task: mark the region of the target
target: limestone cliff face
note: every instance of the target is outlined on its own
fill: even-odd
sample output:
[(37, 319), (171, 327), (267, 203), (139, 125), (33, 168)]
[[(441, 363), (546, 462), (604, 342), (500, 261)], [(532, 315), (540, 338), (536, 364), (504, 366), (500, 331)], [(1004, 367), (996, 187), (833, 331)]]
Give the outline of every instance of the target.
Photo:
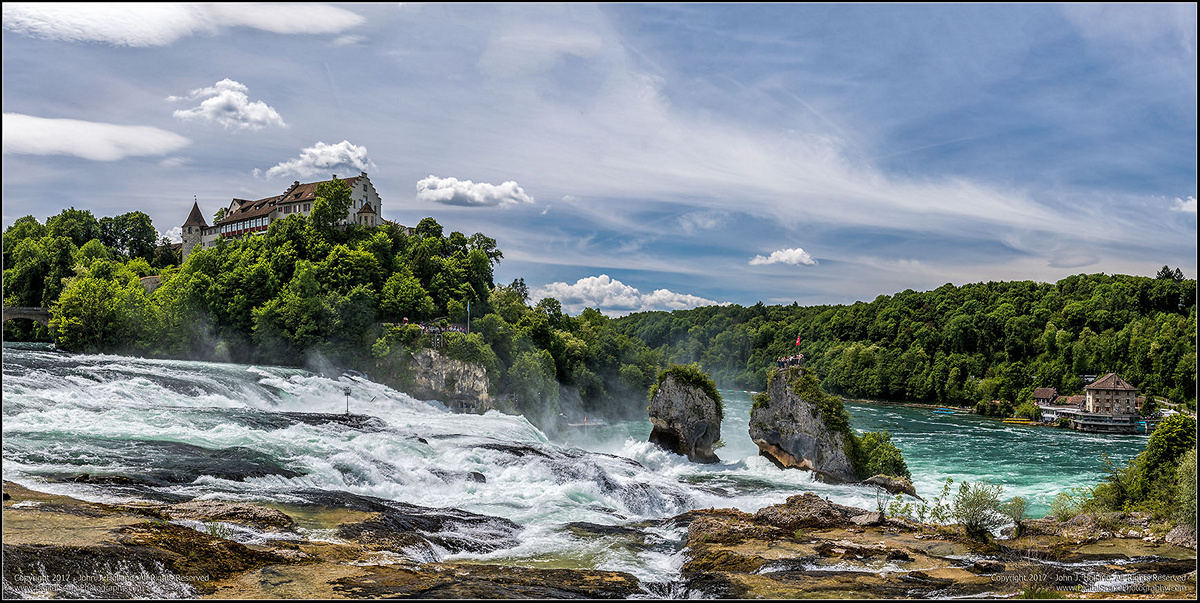
[(843, 434), (829, 429), (820, 418), (816, 402), (802, 399), (791, 387), (791, 380), (800, 377), (801, 368), (790, 368), (780, 372), (771, 380), (767, 392), (769, 404), (752, 408), (749, 425), (749, 435), (759, 448), (760, 454), (769, 458), (782, 467), (807, 469), (816, 472), (822, 480), (834, 482), (857, 482), (857, 474), (844, 449), (845, 439)]
[(477, 410), (482, 410), (493, 406), (493, 396), (489, 393), (490, 383), (485, 367), (477, 363), (468, 363), (447, 357), (432, 349), (424, 348), (414, 354), (410, 366), (413, 377), (413, 384), (410, 394), (416, 397), (438, 399), (450, 406), (458, 404)]
[(719, 458), (713, 453), (712, 447), (720, 438), (720, 420), (717, 400), (712, 399), (701, 388), (681, 383), (668, 374), (660, 384), (649, 406), (649, 416), (653, 426), (649, 441), (673, 452), (686, 455), (692, 462), (709, 463), (719, 462)]

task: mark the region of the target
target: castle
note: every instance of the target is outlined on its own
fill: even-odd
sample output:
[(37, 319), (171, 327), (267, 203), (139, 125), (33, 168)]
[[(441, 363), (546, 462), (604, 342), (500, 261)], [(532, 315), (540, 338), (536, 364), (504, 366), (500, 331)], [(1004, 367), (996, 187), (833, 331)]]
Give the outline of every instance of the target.
[[(214, 247), (219, 237), (230, 238), (266, 231), (271, 222), (295, 213), (310, 215), (315, 198), (318, 185), (338, 179), (335, 173), (331, 180), (308, 183), (294, 182), (283, 194), (253, 201), (234, 198), (219, 221), (209, 226), (196, 201), (182, 227), (181, 259), (185, 259), (192, 249)], [(365, 171), (359, 175), (342, 180), (349, 186), (353, 202), (341, 224), (345, 225), (358, 224), (365, 226), (376, 226), (382, 223), (382, 202)]]

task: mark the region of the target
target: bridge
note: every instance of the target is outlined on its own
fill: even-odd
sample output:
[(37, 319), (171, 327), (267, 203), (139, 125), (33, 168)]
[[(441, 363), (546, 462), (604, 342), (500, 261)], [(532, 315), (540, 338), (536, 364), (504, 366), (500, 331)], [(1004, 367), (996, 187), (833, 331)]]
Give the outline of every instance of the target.
[(14, 319), (29, 319), (40, 323), (47, 327), (49, 326), (50, 314), (48, 308), (36, 307), (3, 307), (3, 320), (6, 321)]

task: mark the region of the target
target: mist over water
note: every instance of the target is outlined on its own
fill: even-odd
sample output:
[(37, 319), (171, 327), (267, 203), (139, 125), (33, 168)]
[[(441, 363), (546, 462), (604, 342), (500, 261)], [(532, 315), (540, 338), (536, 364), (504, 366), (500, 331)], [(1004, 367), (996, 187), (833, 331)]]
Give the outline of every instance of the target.
[[(662, 547), (624, 548), (609, 539), (581, 539), (563, 527), (572, 521), (614, 526), (664, 518), (695, 508), (732, 507), (751, 512), (809, 490), (842, 504), (875, 508), (874, 489), (815, 482), (807, 471), (781, 470), (760, 456), (747, 434), (750, 394), (727, 392), (720, 464), (698, 465), (648, 444), (649, 420), (623, 421), (567, 428), (551, 439), (523, 418), (491, 412), (485, 415), (454, 414), (438, 401), (422, 401), (368, 380), (323, 376), (302, 369), (60, 353), (42, 347), (5, 345), (3, 360), (3, 479), (89, 500), (212, 498), (251, 501), (296, 502), (313, 489), (365, 495), (430, 507), (450, 507), (509, 519), (523, 526), (519, 545), (486, 554), (460, 554), (458, 558), (629, 571), (645, 580), (665, 580), (678, 573), (680, 532), (661, 532)], [(1003, 483), (1006, 496), (1025, 496), (1038, 516), (1055, 493), (1103, 479), (1102, 453), (1122, 464), (1142, 450), (1147, 436), (1096, 436), (1054, 429), (1013, 426), (970, 415), (935, 415), (926, 409), (848, 404), (856, 429), (889, 431), (908, 461), (918, 493), (930, 499), (946, 479)], [(132, 486), (110, 486), (45, 480), (80, 474), (126, 476), (140, 482)]]

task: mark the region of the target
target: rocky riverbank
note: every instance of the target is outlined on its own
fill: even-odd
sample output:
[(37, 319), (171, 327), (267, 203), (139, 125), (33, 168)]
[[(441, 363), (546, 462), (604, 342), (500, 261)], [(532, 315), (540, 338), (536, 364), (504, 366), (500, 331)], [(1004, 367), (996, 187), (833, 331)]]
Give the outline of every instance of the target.
[(482, 552), (515, 545), (521, 528), (507, 520), (450, 509), (432, 509), (350, 494), (315, 491), (303, 495), (307, 502), (287, 506), (198, 501), (170, 504), (100, 504), (39, 492), (5, 481), (3, 511), (3, 594), (5, 598), (364, 598), (393, 597), (424, 598), (624, 598), (644, 592), (635, 576), (621, 572), (517, 567), (482, 564), (437, 562), (435, 553)]
[(38, 492), (5, 481), (3, 596), (69, 598), (381, 598), (623, 598), (672, 594), (722, 598), (883, 598), (1008, 597), (1024, 593), (1080, 598), (1189, 598), (1196, 594), (1196, 551), (1167, 543), (1141, 515), (1078, 518), (1069, 523), (1041, 520), (1027, 521), (1021, 537), (978, 544), (955, 528), (914, 523), (832, 503), (810, 492), (750, 513), (729, 509), (701, 509), (664, 520), (621, 527), (582, 524), (566, 526), (579, 536), (629, 540), (629, 546), (640, 546), (648, 531), (687, 530), (679, 582), (647, 584), (624, 572), (440, 561), (437, 553), (494, 550), (516, 545), (522, 528), (507, 520), (450, 509), (433, 509), (339, 492), (303, 492), (303, 502), (288, 506), (202, 501), (169, 504), (99, 504)]
[(917, 524), (860, 509), (837, 505), (810, 493), (789, 498), (784, 504), (766, 507), (753, 514), (729, 509), (710, 509), (690, 513), (686, 557), (681, 577), (689, 589), (720, 598), (933, 598), (963, 597), (1006, 598), (1017, 595), (1074, 598), (1189, 598), (1196, 593), (1196, 551), (1167, 544), (1162, 539), (1123, 525), (1111, 533), (1042, 519), (1019, 538), (980, 543), (967, 538), (960, 528)]

